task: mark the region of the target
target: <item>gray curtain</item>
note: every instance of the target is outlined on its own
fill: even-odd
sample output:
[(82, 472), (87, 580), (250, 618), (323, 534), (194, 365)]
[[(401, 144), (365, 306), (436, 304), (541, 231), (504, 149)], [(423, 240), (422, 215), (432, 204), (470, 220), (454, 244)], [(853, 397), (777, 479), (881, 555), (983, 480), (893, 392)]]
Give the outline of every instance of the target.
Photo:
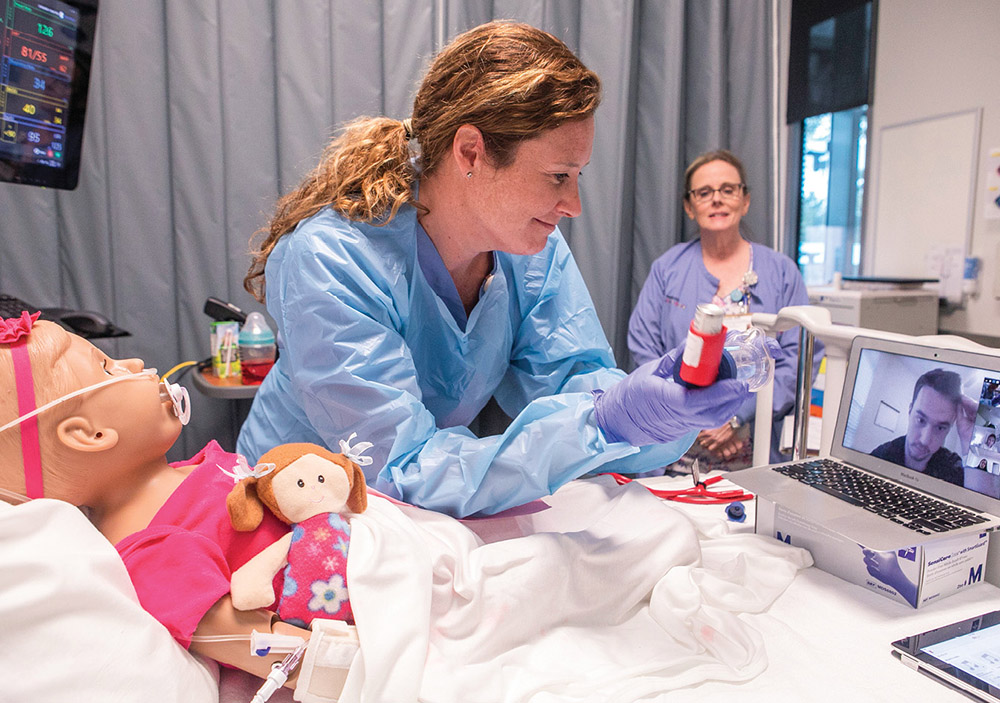
[[(263, 309), (242, 290), (250, 235), (265, 223), (274, 201), (310, 169), (338, 125), (361, 114), (407, 117), (415, 88), (435, 50), (457, 32), (493, 18), (513, 18), (534, 24), (561, 37), (605, 82), (605, 99), (598, 113), (593, 158), (582, 179), (583, 214), (563, 225), (621, 365), (631, 364), (625, 343), (628, 315), (654, 258), (686, 236), (679, 182), (686, 163), (703, 150), (728, 146), (747, 163), (754, 202), (747, 220), (752, 239), (772, 245), (775, 217), (771, 211), (770, 2), (752, 0), (387, 0), (364, 2), (337, 0), (101, 0), (80, 184), (71, 193), (0, 183), (0, 290), (40, 306), (100, 310), (133, 336), (96, 342), (112, 356), (139, 357), (163, 371), (180, 361), (208, 357), (209, 319), (201, 310), (208, 295), (226, 299), (246, 310)], [(195, 416), (171, 458), (187, 457), (213, 437), (230, 450), (247, 404), (209, 398), (190, 387)]]

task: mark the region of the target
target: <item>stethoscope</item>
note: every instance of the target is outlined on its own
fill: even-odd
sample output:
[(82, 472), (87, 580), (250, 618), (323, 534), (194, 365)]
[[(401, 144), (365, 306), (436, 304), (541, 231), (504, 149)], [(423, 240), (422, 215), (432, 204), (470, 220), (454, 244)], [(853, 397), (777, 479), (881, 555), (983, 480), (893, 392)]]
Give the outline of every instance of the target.
[[(696, 504), (723, 504), (754, 499), (753, 494), (745, 493), (742, 489), (709, 491), (709, 486), (722, 480), (723, 476), (719, 475), (701, 480), (696, 460), (692, 468), (693, 487), (675, 490), (656, 489), (644, 485), (652, 494), (660, 498), (677, 502)], [(613, 478), (620, 486), (632, 482), (632, 479), (614, 472), (606, 474)]]

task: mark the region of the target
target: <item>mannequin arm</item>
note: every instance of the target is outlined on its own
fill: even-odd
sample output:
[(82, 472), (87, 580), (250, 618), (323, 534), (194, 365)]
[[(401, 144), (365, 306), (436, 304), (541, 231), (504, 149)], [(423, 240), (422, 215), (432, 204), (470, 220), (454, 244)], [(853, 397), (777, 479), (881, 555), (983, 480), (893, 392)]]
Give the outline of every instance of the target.
[[(249, 636), (252, 630), (298, 636), (308, 640), (310, 636), (310, 631), (279, 621), (274, 613), (263, 609), (244, 611), (234, 609), (230, 596), (226, 594), (202, 618), (195, 632), (195, 636), (241, 634)], [(250, 655), (250, 644), (248, 640), (223, 642), (192, 642), (190, 651), (264, 678), (270, 673), (271, 665), (282, 660), (286, 654), (271, 654), (262, 658)], [(286, 682), (285, 687), (294, 689), (298, 674), (298, 669)]]

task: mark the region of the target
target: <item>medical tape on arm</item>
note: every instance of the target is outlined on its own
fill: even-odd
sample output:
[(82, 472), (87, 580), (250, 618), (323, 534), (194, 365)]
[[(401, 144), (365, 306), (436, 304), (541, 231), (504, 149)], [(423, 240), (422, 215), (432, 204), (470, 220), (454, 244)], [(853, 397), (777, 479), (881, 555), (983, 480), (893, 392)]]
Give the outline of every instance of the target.
[(332, 703), (338, 700), (343, 690), (352, 663), (359, 649), (359, 642), (356, 629), (342, 621), (318, 618), (313, 620), (311, 624), (312, 634), (302, 662), (293, 698), (302, 703)]

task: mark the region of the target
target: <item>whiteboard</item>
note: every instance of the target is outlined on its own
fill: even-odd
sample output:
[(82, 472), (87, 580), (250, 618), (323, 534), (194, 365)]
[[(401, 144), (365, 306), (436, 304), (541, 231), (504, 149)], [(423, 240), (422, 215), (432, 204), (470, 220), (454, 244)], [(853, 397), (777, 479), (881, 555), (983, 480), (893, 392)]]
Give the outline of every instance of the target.
[(879, 156), (875, 210), (873, 260), (869, 272), (872, 276), (920, 278), (937, 272), (928, 270), (927, 263), (931, 252), (957, 247), (969, 256), (973, 222), (975, 185), (981, 109), (976, 109), (887, 126), (880, 130)]

